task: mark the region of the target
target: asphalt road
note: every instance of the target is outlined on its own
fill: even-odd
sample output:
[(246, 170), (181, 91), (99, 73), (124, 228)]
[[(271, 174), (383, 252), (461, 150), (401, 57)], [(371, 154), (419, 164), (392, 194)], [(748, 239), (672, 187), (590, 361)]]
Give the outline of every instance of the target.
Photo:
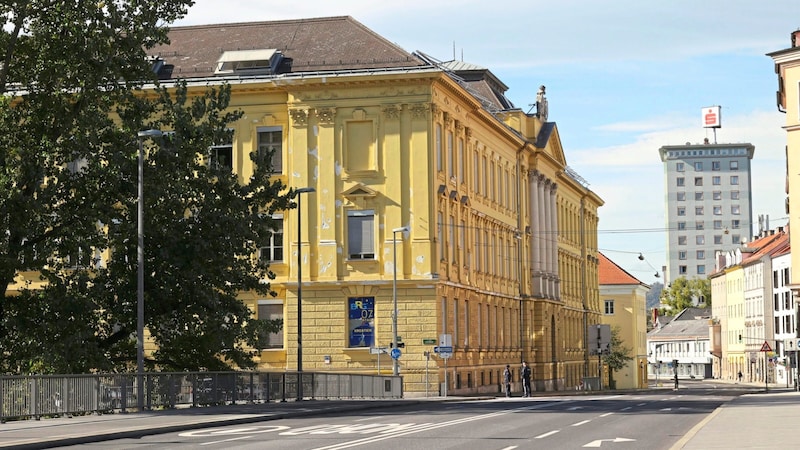
[(315, 417), (301, 417), (242, 425), (208, 428), (77, 446), (71, 448), (136, 449), (231, 449), (308, 449), (331, 450), (357, 448), (389, 450), (412, 449), (509, 450), (519, 448), (574, 449), (596, 448), (609, 449), (668, 449), (694, 426), (723, 403), (742, 393), (734, 388), (720, 389), (698, 383), (691, 388), (678, 391), (664, 389), (628, 395), (601, 394), (584, 396), (518, 398), (426, 404)]

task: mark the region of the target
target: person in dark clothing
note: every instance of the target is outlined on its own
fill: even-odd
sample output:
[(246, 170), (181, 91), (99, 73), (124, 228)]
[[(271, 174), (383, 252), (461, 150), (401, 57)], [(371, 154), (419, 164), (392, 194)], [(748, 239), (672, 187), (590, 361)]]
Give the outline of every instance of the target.
[(523, 397), (529, 397), (531, 394), (531, 370), (525, 361), (522, 362), (521, 377), (523, 388)]
[(506, 397), (511, 397), (511, 383), (512, 377), (510, 367), (510, 365), (506, 365), (505, 369), (503, 373), (504, 387)]

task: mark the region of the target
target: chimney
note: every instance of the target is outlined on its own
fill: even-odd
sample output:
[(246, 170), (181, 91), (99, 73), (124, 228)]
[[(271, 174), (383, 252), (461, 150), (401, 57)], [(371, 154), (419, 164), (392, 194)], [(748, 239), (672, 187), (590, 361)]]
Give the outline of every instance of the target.
[(792, 47), (796, 47), (800, 46), (800, 30), (797, 30), (791, 33), (791, 41)]

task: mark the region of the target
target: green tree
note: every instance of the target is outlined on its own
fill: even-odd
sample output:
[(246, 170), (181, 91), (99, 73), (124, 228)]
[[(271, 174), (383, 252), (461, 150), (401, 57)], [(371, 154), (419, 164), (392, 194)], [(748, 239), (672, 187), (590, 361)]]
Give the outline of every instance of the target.
[(620, 327), (616, 326), (611, 329), (611, 340), (608, 351), (603, 355), (602, 360), (609, 370), (609, 383), (612, 387), (614, 384), (614, 379), (613, 374), (627, 366), (627, 365), (633, 358), (631, 355), (632, 349), (624, 345), (620, 335), (621, 331)]
[(661, 298), (661, 302), (669, 307), (662, 311), (663, 314), (673, 315), (687, 308), (694, 307), (711, 307), (711, 295), (710, 280), (705, 278), (698, 278), (688, 279), (685, 277), (681, 277), (672, 281), (670, 285), (662, 291)]
[[(167, 41), (164, 25), (184, 15), (192, 0), (142, 0), (134, 2), (60, 1), (31, 0), (2, 3), (0, 15), (6, 21), (0, 36), (3, 58), (0, 69), (0, 199), (0, 283), (5, 291), (0, 306), (0, 372), (83, 372), (91, 370), (127, 370), (135, 365), (137, 282), (137, 130), (152, 128), (173, 131), (166, 138), (147, 142), (145, 167), (145, 322), (159, 348), (149, 366), (170, 369), (218, 368), (253, 365), (249, 348), (258, 348), (279, 323), (252, 320), (250, 310), (235, 297), (240, 290), (268, 294), (270, 269), (255, 256), (276, 227), (270, 213), (292, 206), (282, 184), (269, 179), (267, 155), (254, 155), (258, 169), (249, 181), (207, 165), (201, 157), (212, 144), (231, 142), (226, 129), (241, 113), (229, 110), (230, 93), (228, 87), (189, 95), (185, 86), (157, 90), (157, 96), (143, 96), (140, 87), (146, 82), (156, 83), (144, 50)], [(98, 266), (98, 252), (107, 249), (113, 257), (103, 266)], [(8, 291), (14, 282), (23, 282), (19, 292)]]

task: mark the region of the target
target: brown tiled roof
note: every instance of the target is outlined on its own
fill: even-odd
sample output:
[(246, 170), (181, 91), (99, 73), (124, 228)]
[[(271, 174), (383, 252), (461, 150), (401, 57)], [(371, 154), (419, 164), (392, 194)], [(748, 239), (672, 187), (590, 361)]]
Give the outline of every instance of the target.
[(643, 283), (606, 257), (603, 253), (599, 253), (598, 277), (600, 285), (643, 285)]
[(224, 51), (278, 49), (291, 64), (284, 69), (292, 73), (307, 72), (424, 66), (424, 62), (377, 34), (349, 16), (333, 17), (276, 21), (172, 27), (169, 33), (170, 44), (157, 47), (149, 51), (150, 56), (161, 56), (168, 68), (166, 78), (196, 78), (213, 76), (220, 57)]

